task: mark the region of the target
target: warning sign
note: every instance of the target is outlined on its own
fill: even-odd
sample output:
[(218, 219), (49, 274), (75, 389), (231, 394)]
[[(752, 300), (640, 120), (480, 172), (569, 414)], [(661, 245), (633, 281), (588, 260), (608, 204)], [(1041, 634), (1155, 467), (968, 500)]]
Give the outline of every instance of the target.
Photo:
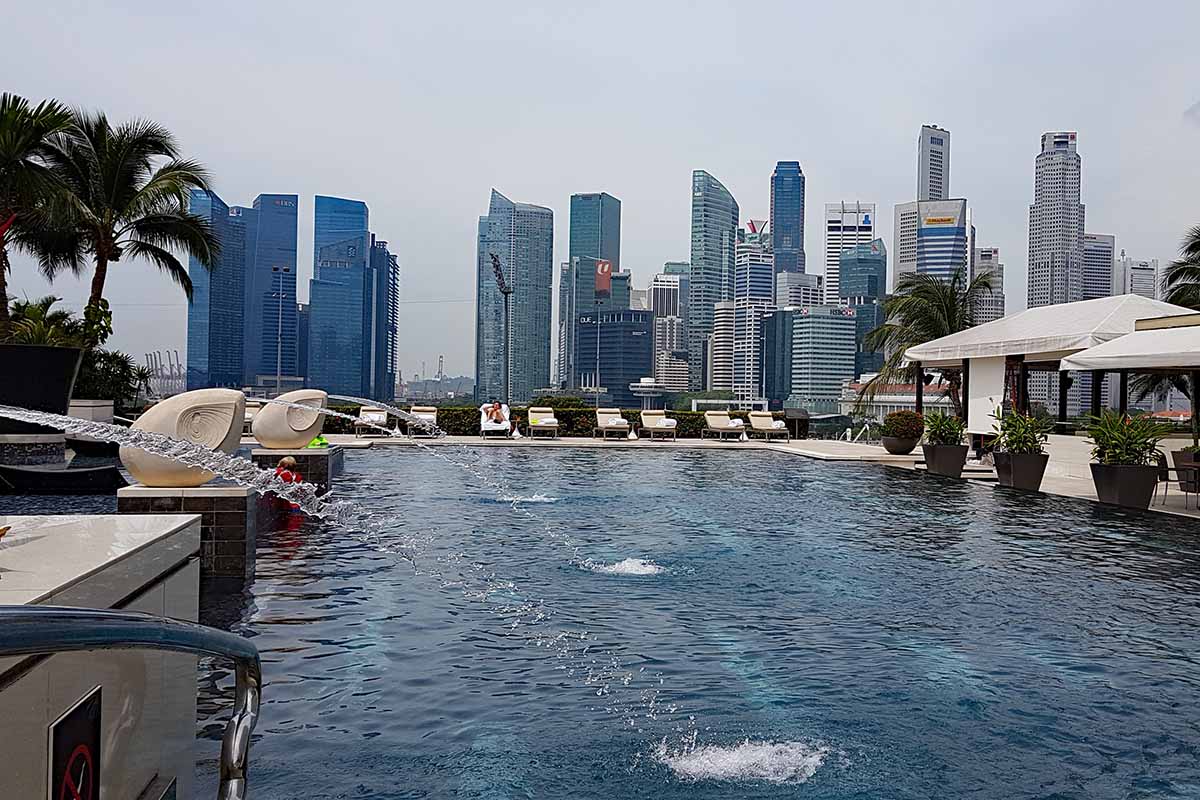
[(50, 726), (50, 772), (49, 800), (100, 800), (101, 687), (97, 686)]

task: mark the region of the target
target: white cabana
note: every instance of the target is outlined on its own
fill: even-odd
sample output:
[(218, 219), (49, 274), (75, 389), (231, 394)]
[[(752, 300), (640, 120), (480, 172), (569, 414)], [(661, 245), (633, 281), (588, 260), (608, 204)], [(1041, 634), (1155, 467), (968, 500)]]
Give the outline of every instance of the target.
[(1061, 370), (1090, 370), (1147, 372), (1160, 370), (1182, 372), (1200, 368), (1200, 326), (1190, 326), (1136, 331), (1064, 358), (1060, 363)]
[[(904, 358), (922, 367), (964, 367), (965, 396), (964, 400), (968, 432), (981, 434), (991, 431), (994, 411), (1003, 404), (1006, 364), (1014, 356), (1021, 362), (1021, 387), (1025, 385), (1025, 375), (1030, 367), (1057, 370), (1062, 359), (1132, 333), (1138, 320), (1194, 314), (1190, 309), (1131, 294), (1033, 308), (907, 349)], [(1060, 394), (1060, 420), (1063, 413), (1064, 396)]]
[(1133, 332), (1136, 320), (1196, 313), (1190, 309), (1131, 294), (1032, 308), (908, 349), (904, 358), (928, 366), (958, 366), (966, 359), (1023, 355), (1027, 362), (1052, 361)]

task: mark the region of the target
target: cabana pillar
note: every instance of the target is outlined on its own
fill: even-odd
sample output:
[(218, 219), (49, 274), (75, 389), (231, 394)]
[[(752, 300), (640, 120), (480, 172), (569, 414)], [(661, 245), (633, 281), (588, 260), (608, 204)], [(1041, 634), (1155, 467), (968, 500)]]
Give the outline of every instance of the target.
[(969, 397), (970, 363), (970, 359), (963, 359), (960, 386), (960, 396), (961, 416), (965, 423), (968, 418), (968, 401)]
[(1101, 404), (1101, 389), (1105, 376), (1105, 372), (1101, 370), (1092, 370), (1091, 373), (1092, 378), (1091, 383), (1090, 412), (1093, 416), (1099, 416)]
[(1127, 414), (1128, 402), (1128, 370), (1121, 370), (1119, 373), (1119, 411), (1123, 416)]
[(1028, 379), (1029, 375), (1027, 363), (1022, 359), (1018, 369), (1019, 380), (1018, 391), (1018, 412), (1026, 415), (1030, 415), (1030, 405), (1028, 387)]
[(914, 362), (913, 367), (915, 376), (914, 380), (915, 384), (915, 409), (917, 413), (923, 414), (923, 404), (924, 372), (921, 362)]
[(1060, 373), (1058, 384), (1058, 422), (1062, 425), (1064, 431), (1067, 418), (1068, 394), (1071, 383), (1071, 379), (1066, 373)]

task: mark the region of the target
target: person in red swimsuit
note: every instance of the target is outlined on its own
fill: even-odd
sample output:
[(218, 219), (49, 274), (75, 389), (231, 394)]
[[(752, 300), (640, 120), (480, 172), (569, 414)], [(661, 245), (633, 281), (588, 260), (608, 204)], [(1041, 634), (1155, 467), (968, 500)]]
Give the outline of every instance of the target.
[[(290, 456), (285, 456), (278, 463), (275, 472), (276, 476), (285, 483), (299, 483), (303, 482), (303, 476), (298, 472), (296, 459)], [(300, 506), (295, 503), (290, 503), (290, 507), (291, 511), (296, 512), (300, 510)]]

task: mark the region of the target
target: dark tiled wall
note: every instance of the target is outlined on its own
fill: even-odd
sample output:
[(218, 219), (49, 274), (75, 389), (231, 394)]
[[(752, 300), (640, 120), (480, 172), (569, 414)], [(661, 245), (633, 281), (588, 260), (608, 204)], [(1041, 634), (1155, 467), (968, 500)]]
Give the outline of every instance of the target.
[(160, 497), (118, 497), (118, 514), (137, 514), (195, 513), (201, 516), (201, 578), (212, 577), (252, 578), (254, 573), (256, 537), (260, 519), (269, 520), (273, 503), (254, 495), (247, 497), (164, 496)]

